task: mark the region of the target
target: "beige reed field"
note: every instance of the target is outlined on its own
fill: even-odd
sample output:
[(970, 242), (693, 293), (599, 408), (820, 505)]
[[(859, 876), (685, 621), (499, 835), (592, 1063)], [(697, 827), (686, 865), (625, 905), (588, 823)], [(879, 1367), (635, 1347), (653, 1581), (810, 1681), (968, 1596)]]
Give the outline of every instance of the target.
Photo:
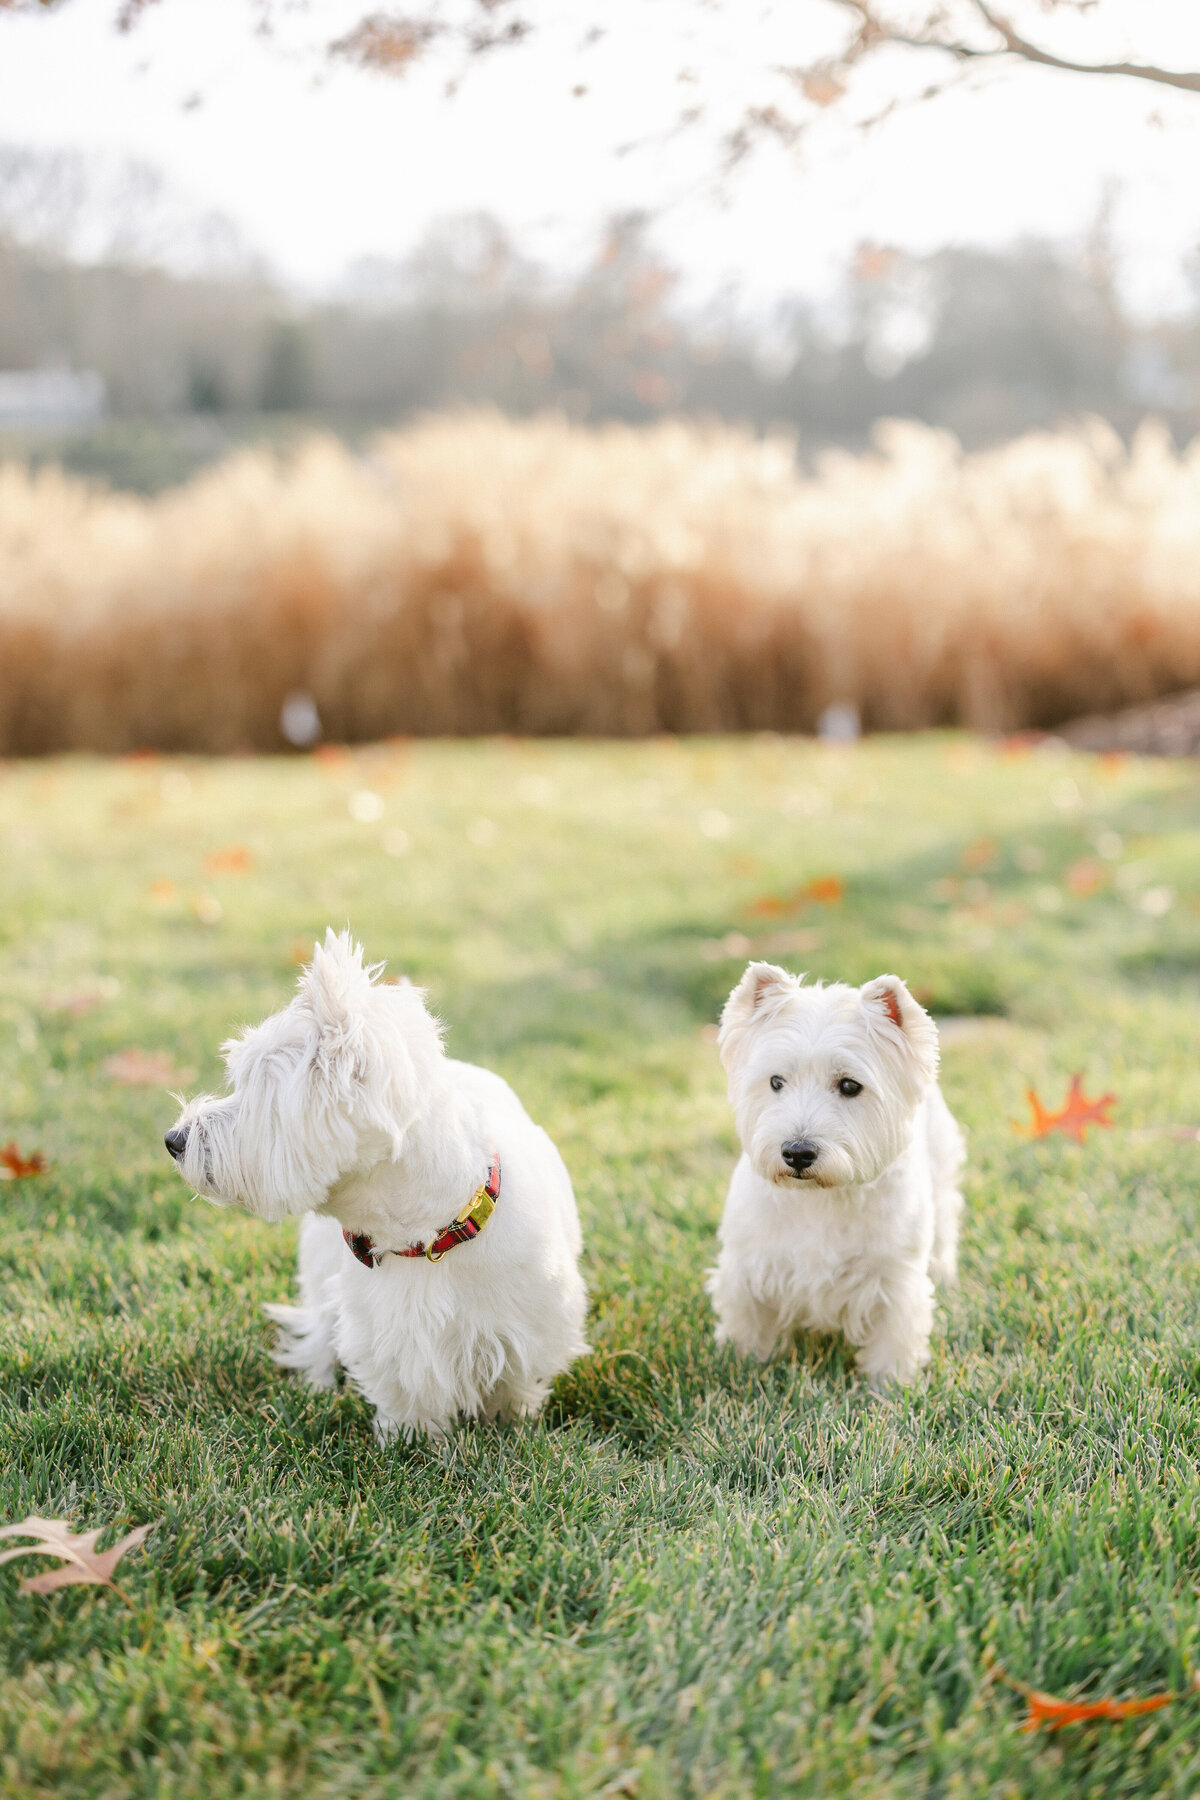
[(365, 455), (318, 436), (291, 457), (242, 451), (185, 486), (151, 499), (107, 492), (51, 469), (0, 468), (0, 752), (280, 749), (280, 704), (297, 689), (315, 697), (326, 737), (356, 741), (398, 734), (616, 734), (810, 728), (828, 703), (854, 701), (867, 728), (1042, 726), (1200, 682), (1200, 443), (1178, 454), (1160, 428), (1145, 426), (1129, 450), (1099, 422), (967, 456), (946, 433), (886, 422), (867, 455), (828, 454), (806, 472), (789, 441), (689, 423), (593, 428), (465, 413), (432, 417), (377, 440)]

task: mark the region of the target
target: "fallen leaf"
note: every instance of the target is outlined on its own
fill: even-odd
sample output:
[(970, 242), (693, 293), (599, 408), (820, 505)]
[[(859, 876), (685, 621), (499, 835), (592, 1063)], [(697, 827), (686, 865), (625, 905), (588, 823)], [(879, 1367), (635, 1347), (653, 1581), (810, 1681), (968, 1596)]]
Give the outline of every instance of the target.
[(104, 1585), (122, 1593), (112, 1577), (117, 1564), (130, 1549), (142, 1543), (158, 1521), (135, 1528), (108, 1550), (100, 1553), (95, 1546), (105, 1527), (82, 1534), (73, 1534), (67, 1520), (49, 1520), (30, 1515), (21, 1522), (0, 1528), (0, 1538), (32, 1537), (40, 1541), (0, 1553), (0, 1564), (28, 1555), (45, 1555), (58, 1558), (65, 1566), (20, 1581), (20, 1592), (47, 1593), (68, 1585)]
[(966, 847), (962, 854), (961, 860), (964, 867), (972, 871), (979, 871), (993, 865), (997, 858), (997, 847), (994, 841), (985, 837), (976, 840)]
[(1089, 897), (1105, 885), (1107, 873), (1102, 863), (1090, 858), (1084, 858), (1073, 863), (1066, 873), (1065, 882), (1068, 889), (1075, 897), (1085, 898)]
[(113, 977), (101, 977), (76, 989), (52, 991), (42, 996), (40, 1004), (44, 1011), (65, 1013), (72, 1018), (78, 1018), (115, 998), (119, 993), (121, 984)]
[(136, 1047), (110, 1055), (103, 1064), (104, 1073), (112, 1080), (127, 1086), (149, 1086), (169, 1088), (185, 1085), (194, 1078), (194, 1070), (177, 1068), (166, 1051), (148, 1053)]
[(214, 850), (204, 857), (204, 868), (207, 874), (227, 874), (244, 873), (253, 867), (254, 860), (252, 852), (246, 846), (234, 845)]
[(1076, 1073), (1071, 1078), (1066, 1104), (1057, 1113), (1044, 1108), (1033, 1088), (1026, 1090), (1033, 1117), (1027, 1134), (1032, 1138), (1044, 1137), (1056, 1132), (1068, 1135), (1078, 1144), (1085, 1143), (1087, 1125), (1111, 1127), (1114, 1121), (1107, 1116), (1109, 1109), (1117, 1103), (1117, 1097), (1110, 1093), (1088, 1101), (1082, 1090), (1082, 1076)]
[(830, 905), (842, 900), (845, 892), (845, 883), (838, 877), (833, 875), (817, 876), (784, 896), (770, 895), (762, 896), (751, 902), (747, 911), (754, 917), (777, 917), (797, 912), (810, 903)]
[(21, 1155), (15, 1141), (11, 1141), (0, 1149), (0, 1179), (20, 1179), (45, 1173), (49, 1168), (44, 1156), (38, 1151), (27, 1157)]

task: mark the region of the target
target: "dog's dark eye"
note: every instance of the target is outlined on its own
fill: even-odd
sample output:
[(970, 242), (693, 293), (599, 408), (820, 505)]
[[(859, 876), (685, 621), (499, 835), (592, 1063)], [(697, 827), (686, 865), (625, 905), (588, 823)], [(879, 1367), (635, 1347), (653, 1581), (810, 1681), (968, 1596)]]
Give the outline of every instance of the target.
[(778, 1092), (782, 1090), (785, 1084), (784, 1078), (778, 1075), (774, 1075), (770, 1077), (770, 1085), (773, 1091)]
[(851, 1098), (858, 1096), (862, 1091), (862, 1084), (850, 1078), (841, 1078), (837, 1085), (837, 1090), (842, 1097)]

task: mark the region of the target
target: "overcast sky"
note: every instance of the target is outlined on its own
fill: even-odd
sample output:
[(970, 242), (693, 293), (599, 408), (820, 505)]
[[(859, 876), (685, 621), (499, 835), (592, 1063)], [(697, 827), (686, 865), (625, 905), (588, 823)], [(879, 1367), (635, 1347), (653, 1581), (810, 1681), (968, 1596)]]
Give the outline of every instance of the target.
[[(604, 216), (634, 206), (656, 210), (658, 241), (699, 296), (731, 283), (756, 308), (792, 292), (823, 293), (856, 244), (865, 240), (926, 250), (951, 242), (1001, 243), (1026, 232), (1079, 242), (1108, 186), (1126, 286), (1135, 303), (1152, 308), (1182, 296), (1184, 259), (1200, 242), (1200, 98), (1131, 82), (1016, 68), (936, 102), (900, 107), (885, 125), (864, 135), (839, 108), (823, 116), (799, 154), (764, 151), (722, 186), (716, 141), (749, 102), (775, 95), (778, 65), (809, 61), (837, 39), (845, 24), (829, 0), (733, 0), (721, 7), (690, 0), (530, 0), (539, 29), (530, 43), (474, 62), (453, 100), (444, 91), (457, 61), (436, 49), (399, 81), (330, 60), (323, 49), (370, 9), (363, 0), (278, 0), (273, 34), (255, 33), (256, 0), (160, 0), (128, 34), (112, 29), (118, 0), (74, 0), (46, 17), (0, 14), (0, 137), (12, 143), (152, 161), (199, 208), (224, 211), (281, 277), (309, 289), (330, 288), (357, 257), (402, 257), (437, 218), (482, 208), (497, 215), (539, 259), (569, 267), (592, 247)], [(1138, 23), (1130, 48), (1200, 69), (1199, 0), (1104, 0), (1106, 13)], [(854, 92), (851, 108), (865, 113), (929, 80), (942, 64), (894, 52)], [(673, 132), (680, 111), (699, 102), (708, 122)], [(591, 17), (606, 26), (597, 42), (584, 41)], [(1105, 50), (1125, 48), (1118, 30)]]

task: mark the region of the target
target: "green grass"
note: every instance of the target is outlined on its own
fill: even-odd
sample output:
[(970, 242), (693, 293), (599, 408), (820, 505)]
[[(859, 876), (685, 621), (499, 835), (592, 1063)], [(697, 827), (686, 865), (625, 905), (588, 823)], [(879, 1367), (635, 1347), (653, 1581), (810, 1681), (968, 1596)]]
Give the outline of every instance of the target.
[[(16, 1796), (342, 1796), (1173, 1795), (1200, 1788), (1196, 1699), (1128, 1723), (1023, 1736), (1021, 1699), (995, 1674), (1090, 1697), (1186, 1688), (1200, 1662), (1198, 1145), (1170, 1128), (1200, 1125), (1200, 776), (1191, 767), (1000, 752), (966, 740), (926, 737), (837, 752), (780, 740), (629, 745), (401, 744), (318, 761), (58, 763), (0, 768), (0, 1138), (48, 1154), (51, 1173), (0, 1187), (0, 1517), (63, 1513), (83, 1527), (162, 1520), (121, 1574), (134, 1607), (99, 1589), (19, 1596), (20, 1565), (0, 1570), (0, 1793)], [(562, 1146), (581, 1201), (595, 1353), (560, 1381), (542, 1421), (381, 1450), (355, 1393), (309, 1394), (272, 1367), (262, 1302), (288, 1295), (296, 1233), (192, 1203), (160, 1146), (175, 1108), (161, 1091), (115, 1086), (102, 1066), (118, 1050), (163, 1051), (211, 1085), (221, 1037), (288, 1000), (296, 947), (348, 919), (375, 955), (427, 985), (456, 1053), (498, 1067)], [(974, 1017), (946, 1034), (943, 1085), (971, 1140), (960, 1288), (944, 1301), (927, 1376), (909, 1393), (873, 1402), (838, 1342), (801, 1340), (764, 1369), (715, 1349), (702, 1284), (735, 1147), (711, 1027), (747, 948), (851, 981), (895, 969), (940, 1013)], [(1116, 1128), (1074, 1144), (1017, 1136), (1028, 1084), (1057, 1104), (1073, 1069), (1119, 1096)], [(827, 873), (846, 881), (842, 902), (771, 916), (759, 903)], [(250, 870), (207, 872), (205, 855), (235, 845), (253, 852)], [(78, 1017), (53, 1003), (98, 981), (101, 1003)], [(362, 789), (382, 800), (382, 818), (359, 823), (349, 802)]]

